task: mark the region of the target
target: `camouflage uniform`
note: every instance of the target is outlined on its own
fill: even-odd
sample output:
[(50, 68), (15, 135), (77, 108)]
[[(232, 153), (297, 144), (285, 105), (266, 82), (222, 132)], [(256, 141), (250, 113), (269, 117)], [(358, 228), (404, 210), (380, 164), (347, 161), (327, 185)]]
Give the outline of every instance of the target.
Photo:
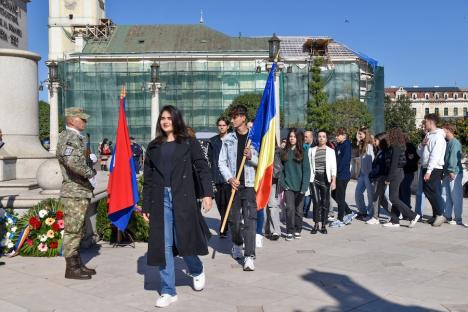
[[(63, 256), (66, 258), (78, 255), (80, 243), (83, 236), (85, 217), (90, 201), (93, 196), (93, 187), (89, 179), (96, 175), (96, 171), (87, 164), (87, 157), (85, 156), (86, 146), (86, 139), (73, 129), (68, 128), (60, 133), (57, 146), (56, 153), (62, 172), (63, 180), (60, 194), (62, 203), (64, 208), (64, 221)], [(66, 116), (77, 116), (86, 120), (89, 116), (83, 113), (81, 109), (77, 108), (71, 108), (66, 110)]]

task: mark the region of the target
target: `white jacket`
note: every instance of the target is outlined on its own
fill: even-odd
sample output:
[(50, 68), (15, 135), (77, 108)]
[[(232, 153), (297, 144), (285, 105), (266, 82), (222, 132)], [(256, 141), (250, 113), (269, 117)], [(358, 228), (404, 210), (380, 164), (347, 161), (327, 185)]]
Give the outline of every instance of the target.
[(443, 169), (445, 152), (446, 148), (445, 133), (442, 129), (436, 128), (436, 129), (426, 134), (427, 144), (419, 147), (422, 151), (420, 156), (421, 158), (421, 164), (423, 168), (427, 168), (427, 172), (430, 173), (435, 169)]
[[(337, 172), (337, 168), (335, 151), (331, 148), (327, 146), (326, 147), (326, 173), (328, 181), (329, 182), (331, 183), (332, 179), (332, 177), (336, 177)], [(314, 182), (315, 174), (315, 155), (318, 147), (314, 147), (309, 149), (308, 153), (310, 164), (311, 171), (310, 182)]]

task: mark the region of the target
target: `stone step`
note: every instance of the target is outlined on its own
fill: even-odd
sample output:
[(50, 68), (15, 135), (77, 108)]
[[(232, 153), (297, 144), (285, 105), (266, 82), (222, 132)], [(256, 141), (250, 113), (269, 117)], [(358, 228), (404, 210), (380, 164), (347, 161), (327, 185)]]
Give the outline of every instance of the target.
[(36, 179), (14, 179), (16, 180), (0, 181), (0, 190), (4, 191), (9, 190), (17, 190), (15, 191), (22, 190), (31, 190), (39, 188), (39, 186)]

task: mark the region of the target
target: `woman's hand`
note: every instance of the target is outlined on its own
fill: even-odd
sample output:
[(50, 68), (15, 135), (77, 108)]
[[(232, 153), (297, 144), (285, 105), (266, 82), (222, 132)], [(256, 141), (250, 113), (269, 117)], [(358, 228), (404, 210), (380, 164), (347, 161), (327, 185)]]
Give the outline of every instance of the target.
[(150, 220), (149, 217), (150, 219), (150, 214), (148, 213), (142, 213), (142, 215), (144, 219), (148, 224)]
[(208, 213), (211, 210), (212, 206), (212, 198), (210, 197), (203, 197), (202, 202), (202, 208), (204, 212), (204, 213)]
[(330, 185), (330, 190), (333, 191), (336, 189), (336, 183), (337, 182), (333, 181), (332, 182)]

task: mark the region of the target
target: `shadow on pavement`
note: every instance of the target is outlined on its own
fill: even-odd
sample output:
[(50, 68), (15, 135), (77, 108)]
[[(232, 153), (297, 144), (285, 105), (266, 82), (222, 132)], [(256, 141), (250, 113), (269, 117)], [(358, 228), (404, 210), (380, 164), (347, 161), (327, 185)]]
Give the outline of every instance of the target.
[(90, 247), (85, 249), (81, 248), (81, 250), (80, 252), (82, 261), (86, 264), (94, 258), (100, 254), (101, 245), (99, 244), (95, 244)]
[[(417, 312), (428, 311), (438, 311), (431, 309), (412, 305), (408, 306), (389, 301), (379, 296), (373, 292), (356, 283), (352, 279), (345, 275), (327, 272), (322, 272), (315, 270), (310, 270), (310, 273), (303, 275), (303, 279), (314, 284), (324, 292), (334, 299), (337, 303), (337, 305), (323, 307), (313, 311), (327, 312), (360, 310), (364, 309), (367, 311), (383, 311), (388, 312), (395, 311), (413, 311)], [(301, 310), (296, 310), (293, 312), (304, 312)]]

